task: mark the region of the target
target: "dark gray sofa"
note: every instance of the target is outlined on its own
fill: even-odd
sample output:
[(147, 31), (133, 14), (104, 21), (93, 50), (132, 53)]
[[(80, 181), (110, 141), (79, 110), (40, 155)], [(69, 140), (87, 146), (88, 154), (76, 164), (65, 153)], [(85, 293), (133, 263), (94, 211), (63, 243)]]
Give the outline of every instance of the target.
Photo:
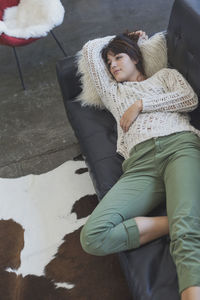
[[(82, 108), (80, 104), (73, 100), (81, 92), (80, 79), (76, 74), (77, 68), (74, 57), (69, 57), (61, 60), (57, 64), (57, 71), (58, 79), (62, 93), (67, 114), (69, 120), (79, 141), (82, 152), (88, 166), (91, 177), (99, 200), (100, 200), (119, 178), (122, 172), (121, 166), (123, 158), (116, 153), (116, 140), (117, 136), (115, 120), (109, 112), (105, 110), (101, 111), (93, 108)], [(119, 253), (119, 259), (134, 300), (179, 300), (177, 277), (175, 267), (169, 252), (169, 237), (165, 236), (135, 250), (127, 251)], [(200, 26), (200, 4), (199, 0), (175, 0), (171, 13), (167, 33), (168, 57), (169, 67), (175, 68), (181, 72), (193, 87), (198, 96), (200, 95), (200, 38), (199, 34)], [(191, 123), (200, 130), (200, 113), (198, 107), (195, 111), (191, 113)], [(151, 212), (151, 215), (166, 215), (165, 205)]]

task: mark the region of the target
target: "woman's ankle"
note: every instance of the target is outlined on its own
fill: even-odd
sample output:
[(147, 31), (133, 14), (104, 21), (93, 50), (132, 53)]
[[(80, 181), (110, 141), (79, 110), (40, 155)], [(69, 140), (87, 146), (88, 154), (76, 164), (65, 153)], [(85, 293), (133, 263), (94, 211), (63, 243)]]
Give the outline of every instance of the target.
[(198, 286), (192, 286), (188, 288), (183, 291), (181, 295), (181, 300), (199, 300), (200, 298), (200, 287)]
[(135, 217), (135, 220), (139, 230), (140, 234), (140, 246), (149, 242), (165, 235), (169, 233), (168, 217), (167, 216), (151, 217), (145, 217), (141, 216), (143, 217)]

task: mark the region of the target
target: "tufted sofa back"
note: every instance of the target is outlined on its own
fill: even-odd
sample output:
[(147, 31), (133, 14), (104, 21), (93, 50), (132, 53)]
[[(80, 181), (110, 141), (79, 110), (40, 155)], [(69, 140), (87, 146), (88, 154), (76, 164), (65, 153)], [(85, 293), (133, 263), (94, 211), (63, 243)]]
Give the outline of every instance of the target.
[[(170, 66), (179, 70), (188, 81), (196, 92), (200, 100), (200, 33), (200, 0), (175, 0), (172, 10), (167, 31), (168, 58)], [(200, 130), (200, 106), (195, 111), (191, 113), (191, 123)]]

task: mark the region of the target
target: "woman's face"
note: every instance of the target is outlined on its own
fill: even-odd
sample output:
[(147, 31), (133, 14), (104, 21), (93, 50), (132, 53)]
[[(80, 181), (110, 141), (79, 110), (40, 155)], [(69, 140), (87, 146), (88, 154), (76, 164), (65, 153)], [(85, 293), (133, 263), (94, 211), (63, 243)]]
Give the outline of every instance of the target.
[(136, 81), (137, 76), (141, 73), (136, 69), (136, 61), (132, 60), (126, 53), (112, 54), (114, 53), (109, 52), (107, 56), (107, 61), (110, 73), (111, 73), (117, 82), (132, 81)]

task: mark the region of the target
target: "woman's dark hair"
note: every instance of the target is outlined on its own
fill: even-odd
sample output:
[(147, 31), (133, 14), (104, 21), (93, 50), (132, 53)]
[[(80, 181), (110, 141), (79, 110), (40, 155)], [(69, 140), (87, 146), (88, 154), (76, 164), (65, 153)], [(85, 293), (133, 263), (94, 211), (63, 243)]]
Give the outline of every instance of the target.
[(108, 61), (107, 56), (109, 52), (114, 53), (112, 54), (116, 55), (120, 53), (126, 53), (129, 57), (137, 62), (136, 67), (141, 74), (145, 76), (146, 76), (143, 63), (143, 57), (140, 49), (137, 43), (139, 36), (135, 34), (127, 31), (122, 34), (120, 34), (116, 36), (105, 46), (104, 47), (101, 52), (102, 57), (109, 70), (107, 59)]

